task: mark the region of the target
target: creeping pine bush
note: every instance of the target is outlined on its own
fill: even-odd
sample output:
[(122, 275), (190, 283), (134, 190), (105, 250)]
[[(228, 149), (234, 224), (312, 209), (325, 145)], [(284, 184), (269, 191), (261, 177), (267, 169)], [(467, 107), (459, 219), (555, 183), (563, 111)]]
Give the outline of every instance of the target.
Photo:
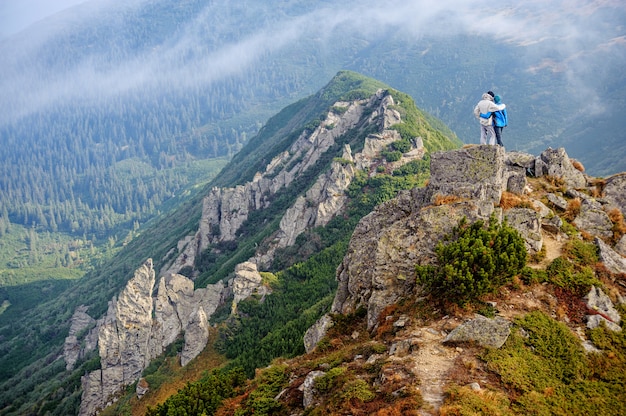
[(463, 306), (477, 299), (482, 295), (493, 292), (507, 283), (525, 267), (527, 254), (523, 240), (517, 231), (504, 222), (500, 224), (492, 215), (487, 226), (481, 220), (469, 225), (465, 217), (443, 241), (448, 243), (440, 242), (435, 248), (438, 266), (416, 266), (418, 283), (425, 285), (434, 296), (440, 296), (453, 303)]

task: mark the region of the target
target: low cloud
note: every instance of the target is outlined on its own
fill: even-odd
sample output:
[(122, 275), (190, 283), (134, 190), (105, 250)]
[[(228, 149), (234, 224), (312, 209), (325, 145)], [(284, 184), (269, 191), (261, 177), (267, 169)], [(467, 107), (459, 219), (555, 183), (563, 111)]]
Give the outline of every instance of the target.
[[(626, 57), (626, 44), (615, 19), (625, 15), (625, 6), (616, 1), (571, 0), (550, 2), (538, 1), (504, 1), (486, 4), (475, 0), (433, 2), (424, 0), (402, 1), (323, 1), (307, 12), (299, 14), (282, 13), (271, 4), (253, 5), (260, 10), (252, 19), (268, 16), (267, 23), (252, 22), (258, 26), (250, 30), (221, 26), (214, 16), (227, 12), (228, 5), (210, 4), (195, 18), (176, 30), (163, 42), (114, 61), (109, 51), (91, 52), (87, 47), (70, 68), (45, 67), (36, 61), (40, 51), (69, 30), (95, 24), (105, 19), (119, 18), (118, 8), (141, 7), (145, 1), (137, 0), (123, 3), (103, 0), (82, 2), (67, 0), (54, 3), (63, 13), (57, 14), (41, 26), (49, 29), (27, 31), (31, 38), (24, 40), (22, 35), (19, 48), (10, 40), (0, 47), (0, 53), (7, 56), (5, 68), (0, 70), (0, 114), (13, 119), (64, 100), (94, 100), (136, 90), (158, 88), (163, 85), (174, 85), (183, 88), (209, 84), (246, 71), (286, 48), (292, 48), (303, 40), (318, 39), (328, 48), (332, 48), (335, 35), (349, 33), (371, 40), (388, 34), (401, 35), (408, 40), (424, 37), (466, 34), (485, 37), (487, 48), (489, 39), (514, 44), (528, 56), (528, 71), (565, 71), (574, 83), (589, 72), (598, 52)], [(31, 6), (48, 4), (42, 0), (9, 0), (9, 6), (2, 9), (2, 20), (11, 20), (6, 11), (15, 12), (18, 2), (28, 1)], [(37, 19), (36, 14), (15, 18), (16, 22)], [(618, 10), (617, 17), (610, 10)]]

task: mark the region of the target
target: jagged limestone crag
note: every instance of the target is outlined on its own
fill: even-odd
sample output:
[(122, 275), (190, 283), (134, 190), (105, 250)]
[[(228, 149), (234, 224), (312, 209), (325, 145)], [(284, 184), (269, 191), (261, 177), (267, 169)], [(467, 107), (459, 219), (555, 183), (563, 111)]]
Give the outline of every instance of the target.
[(245, 262), (235, 266), (235, 275), (232, 281), (233, 300), (232, 305), (232, 312), (235, 313), (238, 303), (243, 300), (254, 294), (256, 294), (262, 297), (271, 292), (267, 287), (263, 285), (263, 279), (257, 268), (256, 264), (249, 262)]
[[(339, 284), (331, 311), (335, 313), (350, 313), (362, 306), (367, 309), (367, 320), (369, 329), (375, 327), (380, 313), (384, 308), (413, 293), (415, 287), (414, 268), (416, 264), (432, 263), (435, 259), (434, 248), (436, 243), (464, 217), (471, 221), (481, 219), (486, 220), (494, 211), (494, 204), (499, 202), (505, 184), (505, 151), (499, 147), (482, 147), (476, 146), (448, 152), (438, 152), (431, 155), (431, 179), (426, 187), (400, 193), (397, 197), (379, 206), (370, 214), (362, 219), (354, 231), (347, 253), (337, 272)], [(452, 198), (453, 203), (440, 204), (447, 198)]]
[(98, 345), (101, 364), (101, 368), (82, 377), (83, 391), (80, 410), (80, 415), (92, 415), (112, 403), (117, 393), (140, 378), (142, 371), (149, 365), (150, 361), (156, 357), (184, 331), (185, 341), (181, 357), (181, 364), (185, 365), (205, 347), (208, 340), (208, 324), (207, 319), (223, 301), (226, 288), (222, 283), (195, 290), (191, 280), (181, 275), (169, 275), (160, 278), (156, 295), (152, 296), (156, 282), (152, 261), (148, 260), (135, 273), (124, 289), (117, 297), (110, 301), (107, 313), (98, 323)]
[(66, 364), (66, 370), (72, 370), (76, 362), (87, 354), (95, 349), (97, 344), (97, 331), (91, 331), (84, 338), (84, 342), (79, 342), (78, 337), (80, 333), (94, 326), (96, 322), (92, 317), (87, 314), (88, 307), (84, 305), (80, 305), (75, 311), (71, 319), (69, 334), (65, 341), (63, 354)]
[[(251, 181), (233, 188), (213, 188), (203, 200), (203, 209), (198, 231), (193, 237), (188, 237), (179, 243), (178, 255), (174, 261), (162, 270), (161, 275), (178, 272), (185, 266), (193, 267), (196, 257), (212, 244), (235, 240), (238, 231), (252, 211), (267, 208), (273, 196), (311, 168), (330, 147), (336, 144), (337, 138), (354, 129), (376, 127), (378, 132), (369, 134), (364, 140), (364, 149), (354, 155), (349, 146), (344, 146), (342, 161), (334, 161), (328, 171), (318, 177), (313, 185), (296, 199), (295, 203), (286, 211), (280, 222), (279, 229), (257, 252), (251, 261), (263, 268), (270, 264), (277, 249), (292, 245), (298, 235), (310, 228), (325, 225), (344, 208), (346, 199), (345, 191), (350, 184), (357, 170), (370, 170), (384, 148), (401, 137), (397, 131), (388, 129), (393, 125), (402, 122), (399, 112), (395, 110), (393, 97), (386, 91), (380, 90), (370, 98), (348, 102), (336, 102), (333, 107), (343, 109), (339, 115), (330, 109), (323, 120), (314, 130), (304, 130), (289, 148), (272, 159), (263, 172), (258, 172)], [(426, 153), (421, 138), (414, 138), (411, 149), (403, 155), (401, 160), (393, 163), (390, 169), (420, 158)]]

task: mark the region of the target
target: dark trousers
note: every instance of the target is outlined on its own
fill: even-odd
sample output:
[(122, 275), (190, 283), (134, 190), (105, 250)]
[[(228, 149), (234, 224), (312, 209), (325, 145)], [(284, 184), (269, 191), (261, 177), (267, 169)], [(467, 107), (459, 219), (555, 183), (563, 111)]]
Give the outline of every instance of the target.
[(495, 135), (496, 137), (496, 141), (498, 145), (503, 146), (503, 143), (501, 139), (501, 136), (503, 128), (504, 127), (494, 126)]

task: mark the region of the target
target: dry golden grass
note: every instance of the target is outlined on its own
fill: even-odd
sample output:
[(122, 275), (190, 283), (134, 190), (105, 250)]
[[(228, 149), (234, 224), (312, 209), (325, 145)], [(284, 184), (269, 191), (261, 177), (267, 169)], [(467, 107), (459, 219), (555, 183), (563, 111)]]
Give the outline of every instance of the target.
[(591, 190), (591, 195), (595, 198), (597, 198), (603, 196), (605, 185), (606, 187), (606, 180), (600, 178), (590, 179), (590, 185), (594, 187)]
[(513, 208), (518, 206), (522, 203), (522, 198), (518, 195), (510, 192), (504, 191), (506, 192), (502, 192), (500, 203), (500, 207), (506, 210), (507, 209)]
[(463, 198), (453, 195), (443, 195), (437, 194), (433, 203), (436, 206), (438, 206), (450, 204), (457, 202), (459, 202), (463, 200)]
[(552, 186), (552, 191), (557, 190), (559, 190), (563, 192), (565, 191), (565, 183), (563, 178), (561, 177), (560, 177), (548, 175), (544, 176), (546, 182)]
[[(226, 361), (225, 357), (219, 354), (211, 347), (207, 346), (200, 354), (185, 367), (180, 367), (179, 363), (175, 364), (174, 370), (176, 374), (172, 379), (155, 390), (151, 390), (140, 400), (135, 396), (130, 400), (131, 408), (131, 414), (134, 416), (142, 416), (146, 414), (148, 406), (155, 407), (159, 404), (163, 403), (168, 398), (189, 383), (200, 379), (205, 371), (210, 371), (223, 365)], [(210, 338), (217, 336), (217, 329), (210, 329)]]
[(615, 208), (609, 210), (607, 214), (608, 214), (610, 220), (612, 221), (613, 225), (612, 229), (613, 233), (613, 239), (612, 237), (614, 243), (618, 242), (626, 232), (626, 222), (622, 213), (619, 209)]
[(568, 202), (568, 204), (564, 214), (563, 213), (563, 218), (568, 221), (570, 222), (574, 220), (578, 215), (580, 212), (581, 204), (581, 200), (578, 198), (574, 198)]
[(576, 169), (581, 172), (585, 172), (585, 169), (583, 165), (580, 161), (572, 159), (571, 160), (572, 166)]
[(505, 210), (517, 207), (524, 208), (536, 209), (531, 202), (527, 195), (520, 195), (506, 191), (505, 190), (502, 194), (499, 206)]

